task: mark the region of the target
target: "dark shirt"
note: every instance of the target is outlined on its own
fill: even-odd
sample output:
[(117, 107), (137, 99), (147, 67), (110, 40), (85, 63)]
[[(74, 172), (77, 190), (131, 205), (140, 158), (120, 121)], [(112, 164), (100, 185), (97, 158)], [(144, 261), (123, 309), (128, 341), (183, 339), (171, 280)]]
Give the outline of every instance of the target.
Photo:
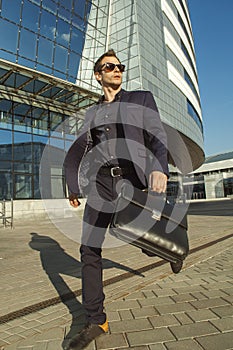
[[(119, 102), (121, 91), (115, 96), (115, 100), (109, 103), (104, 101), (102, 96), (99, 102), (95, 117), (91, 125), (91, 132), (93, 143), (94, 150), (93, 155), (93, 161), (99, 164), (109, 166), (115, 166), (122, 165), (122, 161), (126, 163), (130, 160), (129, 154), (125, 140), (123, 128), (121, 121), (119, 110)], [(119, 159), (121, 159), (121, 164), (119, 164)]]

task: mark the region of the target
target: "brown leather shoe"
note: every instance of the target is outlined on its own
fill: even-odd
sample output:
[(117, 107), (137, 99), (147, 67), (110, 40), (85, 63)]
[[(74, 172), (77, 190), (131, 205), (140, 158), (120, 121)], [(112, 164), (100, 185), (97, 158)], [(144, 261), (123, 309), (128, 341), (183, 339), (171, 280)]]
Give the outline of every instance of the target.
[(84, 328), (80, 333), (73, 337), (65, 348), (64, 350), (78, 350), (85, 349), (85, 347), (89, 345), (93, 340), (100, 336), (100, 335), (108, 332), (108, 321), (105, 322), (105, 323), (101, 325), (95, 324), (89, 324), (86, 326)]

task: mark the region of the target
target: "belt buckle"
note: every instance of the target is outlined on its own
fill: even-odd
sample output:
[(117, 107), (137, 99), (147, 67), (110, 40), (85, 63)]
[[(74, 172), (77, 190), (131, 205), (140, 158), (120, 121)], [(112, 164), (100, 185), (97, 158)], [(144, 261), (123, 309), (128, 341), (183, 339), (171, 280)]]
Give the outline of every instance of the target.
[(122, 175), (119, 174), (115, 175), (114, 172), (116, 169), (122, 169), (118, 166), (110, 168), (110, 173), (112, 177), (118, 177)]

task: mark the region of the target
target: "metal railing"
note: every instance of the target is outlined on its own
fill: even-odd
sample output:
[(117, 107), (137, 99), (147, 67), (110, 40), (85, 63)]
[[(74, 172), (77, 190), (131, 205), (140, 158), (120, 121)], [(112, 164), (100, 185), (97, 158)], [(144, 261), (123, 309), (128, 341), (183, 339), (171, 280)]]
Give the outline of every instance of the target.
[(0, 201), (0, 219), (4, 228), (9, 227), (13, 228), (13, 200), (11, 197), (11, 200), (6, 200), (4, 199)]

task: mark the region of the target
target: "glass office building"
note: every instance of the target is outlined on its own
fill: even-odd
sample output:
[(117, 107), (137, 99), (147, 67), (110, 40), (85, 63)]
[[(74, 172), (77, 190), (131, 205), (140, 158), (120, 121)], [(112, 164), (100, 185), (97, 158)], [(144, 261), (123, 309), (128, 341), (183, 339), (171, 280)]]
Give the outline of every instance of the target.
[[(0, 7), (0, 163), (0, 199), (39, 199), (41, 196), (39, 188), (39, 166), (44, 148), (47, 143), (53, 148), (65, 152), (77, 135), (82, 122), (85, 109), (96, 101), (101, 91), (93, 76), (93, 63), (106, 49), (113, 48), (121, 60), (127, 67), (124, 78), (124, 89), (143, 89), (152, 91), (159, 108), (162, 120), (169, 130), (175, 130), (189, 150), (194, 170), (201, 164), (204, 160), (202, 118), (193, 37), (187, 1), (183, 0), (58, 0), (0, 0)], [(55, 161), (47, 175), (50, 179), (49, 198), (59, 198), (63, 196), (62, 185), (64, 181), (62, 169)]]

